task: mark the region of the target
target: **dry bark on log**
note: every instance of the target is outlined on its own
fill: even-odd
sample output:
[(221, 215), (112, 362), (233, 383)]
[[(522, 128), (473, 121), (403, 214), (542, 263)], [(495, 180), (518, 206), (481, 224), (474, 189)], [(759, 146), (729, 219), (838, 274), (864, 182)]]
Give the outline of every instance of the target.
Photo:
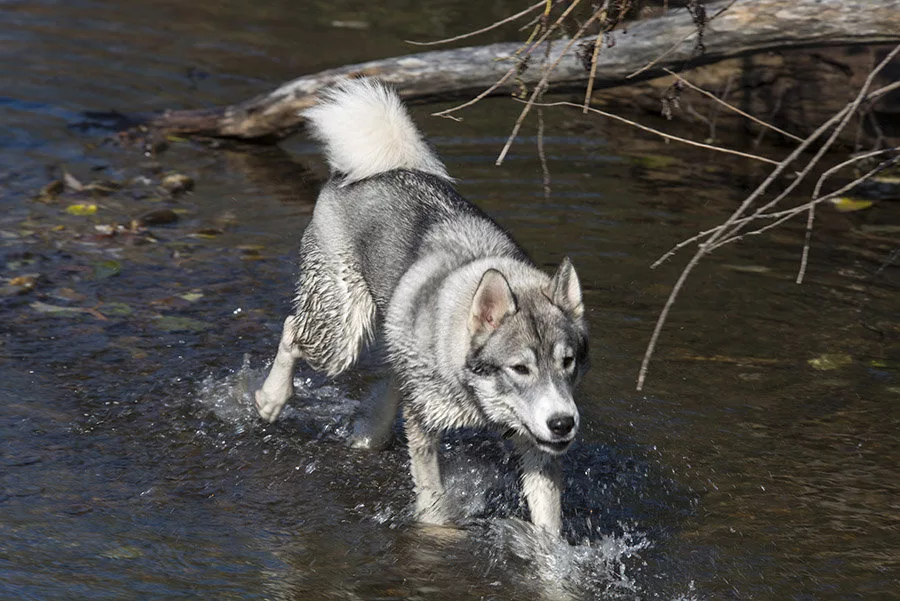
[[(685, 10), (630, 24), (626, 31), (615, 31), (615, 46), (603, 48), (599, 57), (594, 89), (616, 86), (661, 76), (665, 68), (680, 70), (686, 65), (695, 66), (734, 57), (785, 48), (900, 42), (900, 0), (741, 0), (706, 26), (704, 37), (705, 52), (697, 57), (695, 50), (695, 25)], [(303, 121), (299, 113), (315, 103), (315, 92), (341, 78), (374, 75), (394, 85), (405, 99), (423, 101), (478, 94), (495, 83), (513, 64), (521, 43), (504, 43), (485, 46), (435, 51), (374, 61), (337, 68), (294, 79), (271, 92), (231, 106), (197, 110), (166, 111), (146, 124), (167, 132), (272, 142), (294, 133)], [(562, 58), (550, 78), (551, 91), (584, 85), (589, 74), (574, 48)], [(545, 56), (543, 48), (535, 50), (531, 64), (518, 79), (531, 86), (543, 76), (537, 58)], [(565, 44), (557, 41), (550, 48), (548, 64), (553, 64)], [(727, 2), (709, 4), (707, 14), (712, 15)], [(629, 76), (653, 61), (657, 62), (634, 78)], [(497, 93), (509, 93), (515, 84), (498, 87)]]

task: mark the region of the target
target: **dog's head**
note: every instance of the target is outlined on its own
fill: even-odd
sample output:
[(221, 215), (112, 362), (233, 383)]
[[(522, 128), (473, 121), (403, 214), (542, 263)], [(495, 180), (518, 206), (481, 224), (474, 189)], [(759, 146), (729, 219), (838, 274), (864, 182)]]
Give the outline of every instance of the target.
[(566, 450), (574, 438), (579, 424), (579, 414), (573, 398), (573, 390), (587, 368), (588, 348), (580, 284), (571, 262), (566, 257), (551, 280), (538, 285), (512, 286), (505, 275), (494, 268), (485, 271), (472, 299), (468, 325), (471, 337), (466, 363), (467, 384), (490, 421), (533, 441), (538, 448), (552, 454), (560, 454)]

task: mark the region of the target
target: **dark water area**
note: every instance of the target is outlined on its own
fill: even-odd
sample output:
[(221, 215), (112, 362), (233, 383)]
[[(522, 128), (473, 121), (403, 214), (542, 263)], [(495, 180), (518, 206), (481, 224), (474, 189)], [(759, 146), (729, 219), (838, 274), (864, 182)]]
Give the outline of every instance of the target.
[[(332, 381), (301, 367), (296, 398), (273, 426), (257, 421), (248, 398), (271, 359), (291, 294), (295, 252), (325, 171), (315, 148), (301, 134), (274, 149), (215, 147), (173, 139), (157, 156), (109, 141), (115, 129), (86, 115), (94, 110), (133, 113), (235, 102), (317, 69), (412, 51), (403, 41), (456, 34), (516, 11), (519, 4), (498, 1), (472, 11), (466, 3), (288, 3), (71, 0), (67, 2), (0, 2), (0, 485), (0, 599), (795, 599), (799, 600), (896, 599), (900, 576), (898, 452), (900, 448), (900, 267), (888, 260), (899, 244), (900, 203), (883, 201), (864, 211), (841, 214), (825, 206), (819, 211), (806, 283), (794, 285), (805, 227), (800, 221), (719, 251), (700, 265), (672, 312), (643, 393), (634, 392), (635, 377), (656, 317), (687, 256), (652, 271), (648, 266), (674, 244), (724, 220), (766, 172), (748, 161), (668, 144), (626, 128), (571, 113), (546, 112), (552, 195), (544, 197), (534, 126), (527, 126), (502, 168), (493, 165), (520, 107), (504, 99), (485, 101), (456, 122), (430, 117), (438, 106), (415, 106), (414, 113), (466, 194), (507, 227), (548, 271), (568, 254), (580, 272), (590, 322), (593, 366), (580, 392), (583, 428), (578, 446), (566, 456), (565, 541), (546, 541), (524, 526), (513, 461), (502, 440), (466, 432), (445, 441), (448, 489), (469, 519), (462, 530), (423, 528), (411, 519), (412, 489), (402, 440), (380, 453), (355, 452), (345, 446), (353, 413), (380, 376), (371, 364)], [(39, 197), (39, 190), (66, 171), (85, 183), (99, 179), (130, 182), (122, 191)], [(175, 212), (176, 222), (111, 235), (104, 229), (160, 207)], [(171, 170), (193, 177), (194, 190), (172, 197), (157, 190), (160, 174)], [(730, 144), (750, 148), (741, 133), (722, 133)], [(95, 214), (72, 214), (77, 203), (96, 203)], [(764, 146), (757, 151), (778, 158), (785, 149)]]

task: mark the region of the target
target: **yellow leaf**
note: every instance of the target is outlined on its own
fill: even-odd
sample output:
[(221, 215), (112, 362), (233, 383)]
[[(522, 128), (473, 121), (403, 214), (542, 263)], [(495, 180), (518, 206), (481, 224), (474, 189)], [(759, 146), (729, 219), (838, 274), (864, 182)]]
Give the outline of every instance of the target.
[(80, 216), (87, 216), (95, 214), (98, 209), (97, 205), (93, 203), (79, 203), (71, 205), (66, 209), (69, 214)]
[(851, 212), (866, 209), (874, 205), (872, 200), (856, 199), (848, 197), (837, 197), (830, 200), (831, 204), (840, 212)]

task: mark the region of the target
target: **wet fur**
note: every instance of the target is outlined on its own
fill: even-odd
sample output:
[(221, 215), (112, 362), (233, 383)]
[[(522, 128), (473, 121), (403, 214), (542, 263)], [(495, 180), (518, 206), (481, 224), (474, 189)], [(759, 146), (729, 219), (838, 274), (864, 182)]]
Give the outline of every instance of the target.
[(323, 143), (333, 176), (319, 196), (312, 221), (302, 236), (300, 258), (301, 266), (292, 315), (288, 317), (270, 374), (255, 398), (261, 417), (272, 422), (292, 393), (293, 369), (301, 358), (316, 369), (335, 376), (352, 366), (378, 326), (383, 333), (397, 392), (386, 394), (356, 435), (357, 446), (374, 446), (385, 438), (399, 402), (402, 407), (417, 498), (416, 515), (425, 522), (446, 523), (451, 512), (445, 506), (438, 459), (440, 433), (460, 427), (492, 428), (510, 433), (520, 452), (523, 490), (535, 524), (557, 534), (561, 528), (560, 485), (554, 457), (565, 450), (577, 431), (578, 413), (571, 394), (587, 366), (587, 338), (579, 280), (567, 259), (552, 278), (541, 271), (501, 227), (456, 192), (441, 162), (426, 144), (393, 91), (373, 80), (354, 80), (340, 85), (323, 95), (321, 103), (306, 113), (313, 135)]

